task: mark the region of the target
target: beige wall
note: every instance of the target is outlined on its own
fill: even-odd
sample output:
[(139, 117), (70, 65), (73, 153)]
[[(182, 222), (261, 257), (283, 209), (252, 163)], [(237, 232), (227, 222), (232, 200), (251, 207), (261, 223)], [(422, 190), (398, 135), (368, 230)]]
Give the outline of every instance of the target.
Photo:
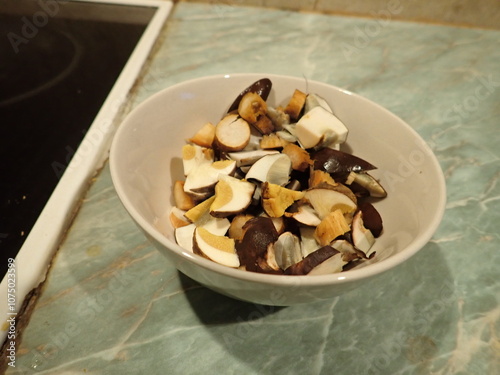
[(203, 2), (215, 4), (242, 5), (260, 6), (276, 8), (298, 10), (372, 17), (383, 17), (389, 15), (394, 19), (452, 24), (464, 26), (480, 27), (494, 29), (500, 29), (500, 0), (218, 0), (175, 0), (173, 1)]

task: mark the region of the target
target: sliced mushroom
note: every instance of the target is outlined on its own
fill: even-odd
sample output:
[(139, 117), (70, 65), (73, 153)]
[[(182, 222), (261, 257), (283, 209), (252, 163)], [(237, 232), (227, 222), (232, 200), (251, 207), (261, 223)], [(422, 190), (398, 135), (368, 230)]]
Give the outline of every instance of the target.
[(228, 231), (228, 235), (229, 237), (239, 241), (243, 239), (244, 233), (244, 232), (243, 228), (247, 221), (251, 220), (250, 219), (254, 218), (254, 216), (249, 214), (239, 214), (234, 217), (231, 221), (231, 223)]
[(242, 151), (260, 150), (260, 143), (262, 138), (262, 134), (261, 134), (253, 127), (251, 127), (251, 131), (249, 143), (247, 145)]
[(306, 100), (307, 94), (297, 89), (296, 89), (293, 94), (289, 102), (285, 108), (284, 111), (289, 115), (291, 120), (296, 120), (298, 119), (303, 108)]
[(268, 97), (272, 87), (272, 83), (270, 79), (266, 78), (262, 78), (252, 84), (243, 90), (237, 97), (229, 108), (227, 113), (237, 110), (242, 97), (249, 92), (256, 93), (260, 95), (265, 102)]
[(222, 160), (207, 164), (201, 165), (192, 170), (187, 176), (184, 185), (184, 191), (187, 193), (201, 193), (208, 192), (212, 193), (215, 185), (221, 175), (233, 175), (236, 169), (236, 162), (232, 160)]
[(240, 262), (235, 247), (235, 241), (228, 237), (215, 235), (203, 228), (197, 227), (194, 232), (193, 249), (194, 253), (201, 255), (213, 261), (226, 266), (235, 268), (240, 266)]
[(283, 140), (281, 141), (285, 141), (289, 143), (293, 143), (297, 142), (297, 138), (288, 131), (286, 130), (280, 130), (275, 133)]
[(338, 237), (351, 230), (341, 210), (338, 209), (330, 213), (323, 218), (320, 224), (316, 227), (315, 232), (315, 237), (318, 243), (322, 246), (328, 245), (331, 242)]
[(193, 137), (187, 140), (199, 146), (210, 148), (212, 145), (215, 135), (215, 125), (209, 122), (207, 122), (204, 126), (197, 131)]
[(262, 182), (269, 182), (278, 185), (284, 185), (288, 182), (291, 169), (291, 159), (285, 154), (278, 154), (268, 155), (263, 157), (253, 164), (246, 176), (247, 180), (253, 179)]
[(295, 201), (304, 198), (304, 192), (291, 190), (278, 185), (267, 182), (264, 182), (261, 187), (262, 206), (265, 212), (271, 217), (281, 217), (287, 208), (292, 205)]
[(196, 227), (194, 224), (189, 224), (189, 225), (176, 228), (174, 233), (177, 244), (182, 248), (190, 252), (194, 252), (193, 249), (193, 238)]
[(359, 210), (362, 212), (363, 222), (364, 226), (371, 231), (374, 237), (379, 237), (383, 230), (383, 223), (382, 218), (380, 214), (377, 210), (372, 204), (368, 202), (364, 202), (359, 206)]
[(289, 143), (283, 148), (282, 153), (288, 155), (291, 161), (292, 165), (292, 169), (304, 172), (313, 164), (313, 162), (308, 152), (304, 149), (295, 144)]
[(256, 186), (252, 183), (244, 180), (240, 180), (234, 177), (221, 175), (215, 187), (215, 198), (210, 207), (210, 214), (215, 217), (225, 217), (243, 212), (251, 203)]
[(285, 270), (285, 274), (292, 275), (305, 275), (310, 274), (311, 271), (330, 258), (341, 253), (337, 250), (336, 250), (330, 246), (323, 246), (310, 254), (300, 261), (291, 266)]
[(314, 161), (314, 169), (318, 169), (323, 170), (331, 174), (332, 174), (335, 179), (335, 175), (346, 175), (352, 172), (361, 172), (376, 169), (376, 167), (370, 163), (358, 157), (351, 154), (330, 148), (325, 148), (313, 153), (311, 156)]
[(258, 93), (248, 92), (242, 97), (238, 106), (238, 114), (249, 123), (252, 124), (256, 123), (259, 117), (267, 113), (267, 104)]
[(335, 180), (332, 178), (330, 174), (324, 171), (318, 169), (314, 169), (310, 171), (310, 173), (308, 182), (309, 184), (309, 188), (312, 188), (317, 186), (322, 183), (326, 183), (333, 186), (336, 184)]
[(385, 190), (379, 182), (373, 177), (369, 174), (365, 172), (366, 173), (361, 173), (351, 172), (348, 177), (348, 181), (352, 184), (358, 184), (362, 187), (367, 190), (370, 196), (377, 198), (383, 198), (387, 196), (387, 194)]
[(284, 147), (288, 144), (288, 142), (279, 137), (276, 133), (269, 133), (271, 134), (264, 135), (261, 140), (260, 144), (260, 148), (265, 150), (274, 149), (280, 149)]
[(189, 225), (190, 223), (186, 218), (184, 215), (186, 211), (182, 210), (175, 206), (173, 206), (170, 211), (169, 216), (170, 223), (171, 223), (174, 229), (184, 226)]
[(338, 144), (343, 143), (347, 140), (348, 131), (347, 127), (333, 114), (320, 106), (317, 106), (312, 109), (301, 117), (296, 126), (296, 135), (301, 145), (307, 149), (327, 146), (333, 144)]
[(269, 244), (277, 241), (278, 235), (274, 226), (269, 218), (260, 216), (250, 220), (243, 226), (244, 234), (243, 240), (236, 242), (236, 248), (241, 264), (249, 271), (260, 272), (264, 271), (258, 261), (264, 259)]
[(349, 263), (344, 259), (343, 254), (339, 252), (333, 255), (312, 269), (307, 275), (321, 275), (337, 273), (342, 272), (344, 266)]
[(230, 223), (227, 218), (217, 218), (210, 215), (210, 207), (215, 199), (214, 195), (186, 212), (184, 216), (188, 219), (198, 227), (202, 227), (213, 233), (217, 235), (222, 235), (226, 234), (227, 230), (229, 229)]
[(357, 207), (356, 203), (349, 197), (343, 193), (333, 189), (325, 184), (326, 185), (320, 185), (306, 191), (304, 197), (311, 205), (322, 221), (330, 212), (340, 209), (344, 214), (354, 212)]
[(268, 268), (272, 270), (273, 271), (278, 272), (282, 271), (276, 260), (275, 249), (274, 245), (275, 244), (271, 243), (268, 246), (266, 254), (265, 252), (264, 261), (266, 262), (260, 262), (259, 264), (262, 269), (265, 270)]
[(340, 239), (332, 242), (330, 245), (331, 246), (343, 254), (343, 259), (348, 263), (357, 260), (365, 258), (365, 255), (355, 248), (352, 243), (344, 239)]
[(182, 151), (182, 156), (184, 175), (188, 175), (193, 169), (201, 165), (211, 164), (214, 160), (214, 153), (212, 149), (207, 148), (196, 145), (187, 144), (183, 146)]
[(244, 151), (229, 153), (228, 155), (231, 159), (236, 161), (236, 167), (246, 166), (250, 166), (256, 162), (256, 161), (265, 156), (280, 153), (276, 150), (262, 150), (258, 150)]
[(333, 113), (332, 109), (331, 108), (325, 99), (318, 95), (313, 93), (311, 93), (307, 95), (307, 97), (305, 103), (304, 111), (306, 113), (315, 107), (320, 106), (332, 113)]
[(373, 249), (373, 245), (375, 242), (375, 238), (370, 230), (365, 227), (363, 221), (363, 215), (362, 211), (358, 211), (353, 219), (352, 226), (352, 237), (353, 243), (355, 247), (363, 252), (368, 259), (374, 253)]
[(282, 107), (279, 107), (275, 108), (268, 105), (267, 111), (267, 115), (271, 120), (273, 123), (275, 128), (279, 130), (281, 130), (282, 129), (284, 125), (286, 125), (290, 123), (290, 116), (284, 111)]
[(215, 141), (218, 148), (222, 151), (231, 152), (243, 150), (247, 146), (250, 141), (250, 134), (251, 136), (250, 126), (247, 121), (235, 114), (229, 114), (220, 120), (215, 129)]
[(274, 253), (276, 262), (279, 267), (284, 270), (288, 268), (292, 265), (302, 260), (302, 256), (299, 238), (295, 235), (290, 232), (285, 232), (279, 236), (276, 242), (272, 245), (274, 248)]
[(311, 253), (315, 251), (320, 247), (314, 236), (315, 231), (315, 227), (307, 226), (300, 226), (301, 249), (302, 257), (304, 258)]
[(294, 218), (298, 222), (305, 225), (310, 226), (316, 226), (320, 224), (321, 220), (310, 204), (305, 203), (303, 204), (297, 204), (294, 210), (290, 212), (285, 212), (285, 216)]
[(193, 197), (184, 191), (184, 187), (185, 181), (176, 180), (174, 184), (173, 191), (175, 206), (180, 209), (185, 211), (190, 209), (194, 207), (195, 203)]

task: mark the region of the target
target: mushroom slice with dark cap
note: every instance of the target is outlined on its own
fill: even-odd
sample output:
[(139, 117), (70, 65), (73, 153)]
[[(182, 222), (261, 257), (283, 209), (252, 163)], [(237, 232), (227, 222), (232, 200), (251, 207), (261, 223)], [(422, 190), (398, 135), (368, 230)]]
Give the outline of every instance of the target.
[(342, 253), (330, 246), (324, 246), (309, 254), (300, 261), (289, 267), (285, 270), (285, 274), (292, 275), (312, 275), (329, 274), (342, 271), (342, 267), (347, 263), (342, 258)]
[(254, 192), (256, 187), (253, 183), (235, 178), (230, 176), (221, 175), (215, 187), (215, 198), (210, 207), (210, 214), (215, 217), (225, 217), (243, 212), (251, 203)]
[(193, 243), (193, 250), (195, 254), (201, 255), (213, 261), (226, 266), (235, 268), (240, 266), (240, 262), (235, 247), (235, 241), (229, 237), (216, 235), (201, 227), (197, 227), (194, 232)]
[(375, 238), (371, 231), (364, 226), (363, 219), (363, 215), (362, 211), (358, 211), (355, 215), (353, 219), (352, 226), (352, 238), (354, 246), (365, 254), (368, 259), (374, 252), (372, 249), (372, 247), (375, 242)]
[(227, 111), (228, 113), (238, 109), (239, 104), (244, 95), (249, 92), (256, 93), (261, 96), (264, 101), (266, 101), (268, 97), (272, 87), (272, 83), (270, 79), (266, 78), (263, 78), (253, 83), (242, 91), (236, 98)]

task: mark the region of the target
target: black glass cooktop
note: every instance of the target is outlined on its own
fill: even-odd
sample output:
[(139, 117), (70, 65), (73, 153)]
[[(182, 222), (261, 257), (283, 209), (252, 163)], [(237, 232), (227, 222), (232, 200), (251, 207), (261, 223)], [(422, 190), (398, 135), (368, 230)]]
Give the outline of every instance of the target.
[(7, 270), (7, 258), (16, 256), (68, 164), (156, 10), (156, 8), (87, 2), (8, 0), (0, 0), (0, 229), (0, 280)]

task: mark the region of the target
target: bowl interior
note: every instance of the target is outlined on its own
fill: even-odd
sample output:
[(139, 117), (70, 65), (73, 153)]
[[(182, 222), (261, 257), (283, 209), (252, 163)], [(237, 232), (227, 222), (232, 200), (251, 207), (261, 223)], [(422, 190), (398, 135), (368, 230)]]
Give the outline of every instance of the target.
[[(384, 234), (375, 242), (377, 256), (362, 268), (344, 272), (343, 278), (359, 278), (368, 273), (377, 273), (403, 261), (420, 249), (430, 238), (439, 224), (444, 210), (445, 196), (444, 178), (436, 158), (425, 143), (412, 128), (390, 112), (363, 97), (329, 85), (300, 78), (258, 74), (238, 74), (207, 77), (186, 82), (168, 88), (154, 95), (132, 111), (118, 130), (111, 149), (110, 160), (113, 183), (124, 206), (138, 224), (150, 235), (167, 249), (192, 257), (175, 244), (174, 233), (168, 219), (169, 210), (173, 204), (172, 187), (175, 180), (184, 179), (181, 156), (181, 149), (187, 139), (208, 121), (216, 124), (239, 93), (246, 87), (258, 79), (268, 77), (273, 83), (273, 89), (268, 101), (271, 105), (285, 105), (295, 89), (318, 94), (328, 101), (336, 115), (345, 123), (349, 130), (348, 140), (342, 149), (365, 159), (378, 167), (372, 174), (381, 181), (388, 193), (388, 197), (375, 203), (384, 221)], [(224, 272), (246, 272), (238, 270), (231, 270), (196, 256), (198, 264)]]

